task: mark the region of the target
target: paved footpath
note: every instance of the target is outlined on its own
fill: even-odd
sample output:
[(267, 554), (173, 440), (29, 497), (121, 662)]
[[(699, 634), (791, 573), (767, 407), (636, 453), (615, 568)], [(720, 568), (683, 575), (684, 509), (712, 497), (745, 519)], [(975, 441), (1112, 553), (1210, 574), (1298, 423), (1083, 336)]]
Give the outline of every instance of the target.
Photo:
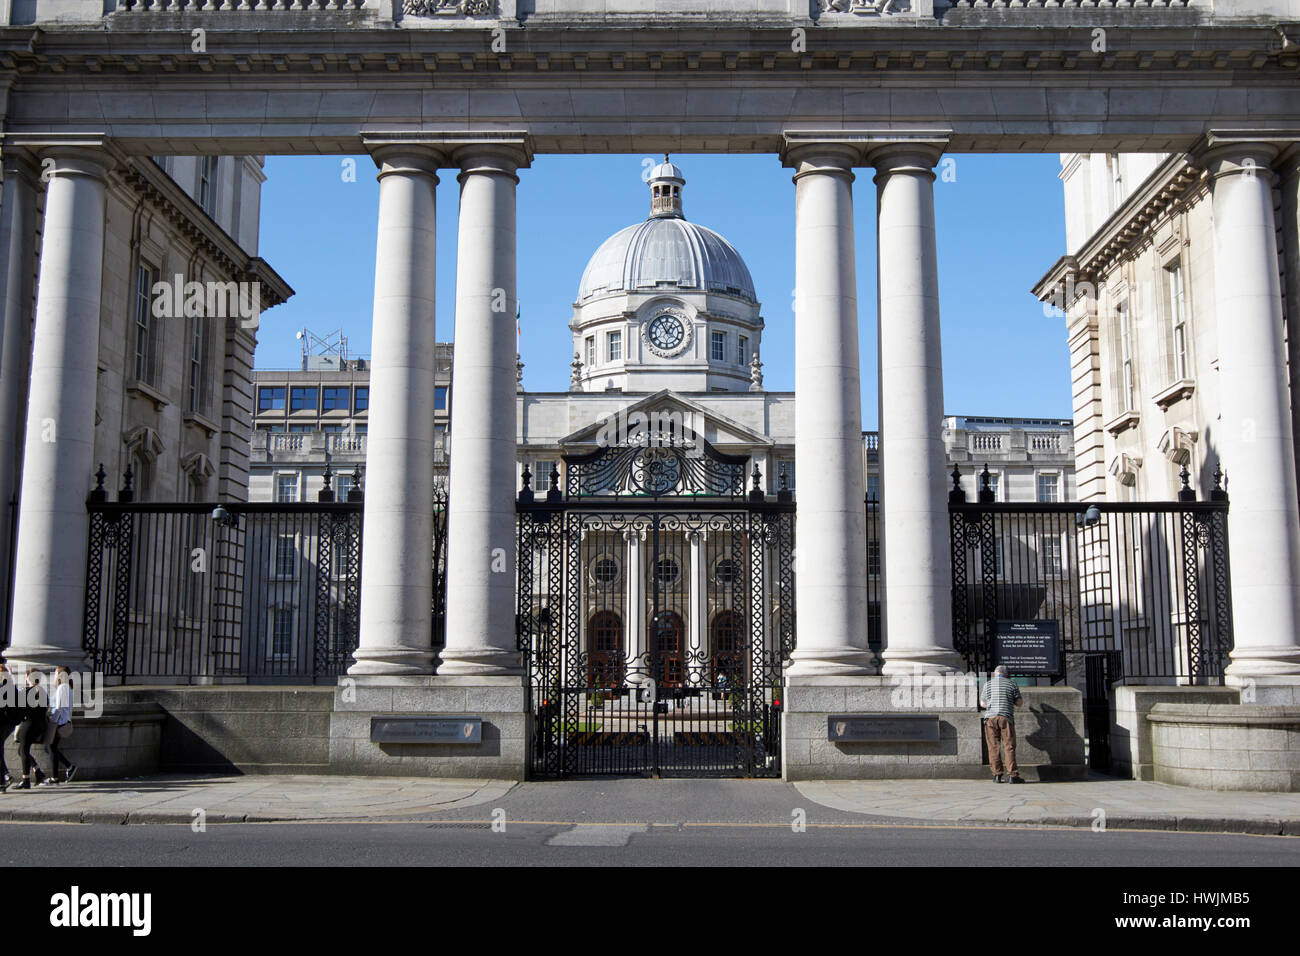
[(1105, 828), (1300, 835), (1300, 794), (1218, 792), (1098, 777), (1083, 782), (1006, 785), (963, 780), (817, 781), (791, 785), (776, 781), (687, 781), (613, 780), (515, 784), (508, 781), (294, 775), (207, 776), (162, 775), (134, 780), (77, 782), (0, 795), (0, 820), (116, 824), (190, 823), (201, 808), (206, 823), (488, 820), (493, 806), (508, 794), (512, 818), (531, 811), (555, 819), (594, 823), (617, 822), (624, 811), (696, 823), (789, 820), (789, 807), (808, 804), (809, 823), (858, 820), (865, 824), (998, 825), (1090, 827), (1104, 815)]
[(795, 784), (809, 800), (843, 811), (899, 820), (979, 824), (1024, 824), (1046, 826), (1093, 826), (1099, 820), (1107, 828), (1182, 830), (1271, 834), (1300, 836), (1300, 793), (1209, 791), (1163, 784), (1094, 776), (1085, 781), (1015, 785), (969, 780), (819, 781)]

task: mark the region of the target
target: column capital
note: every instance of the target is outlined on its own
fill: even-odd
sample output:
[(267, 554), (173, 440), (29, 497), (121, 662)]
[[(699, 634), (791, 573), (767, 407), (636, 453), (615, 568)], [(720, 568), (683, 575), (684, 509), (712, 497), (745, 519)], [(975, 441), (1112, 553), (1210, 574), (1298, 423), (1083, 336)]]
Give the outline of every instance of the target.
[(1283, 165), (1287, 157), (1295, 157), (1300, 151), (1300, 130), (1210, 130), (1188, 152), (1194, 164), (1209, 170), (1212, 179), (1252, 172), (1262, 167), (1266, 169)]
[(3, 152), (3, 167), (5, 178), (18, 177), (22, 179), (33, 188), (39, 188), (40, 180), (39, 159), (26, 149), (12, 149), (6, 148)]
[(940, 162), (947, 144), (947, 139), (933, 139), (882, 143), (866, 150), (866, 164), (876, 168), (874, 181), (878, 183), (883, 179), (898, 173), (908, 173), (927, 176), (932, 180), (934, 176), (933, 169)]
[(781, 155), (783, 165), (792, 166), (809, 155), (832, 157), (849, 155), (852, 166), (878, 165), (878, 160), (896, 150), (905, 152), (910, 148), (914, 155), (920, 157), (934, 156), (931, 167), (936, 164), (950, 141), (951, 130), (866, 130), (819, 131), (791, 130), (784, 131)]
[(392, 174), (423, 175), (432, 176), (435, 185), (438, 181), (437, 170), (448, 165), (445, 153), (424, 143), (412, 142), (399, 142), (366, 138), (363, 143), (379, 170), (378, 179)]

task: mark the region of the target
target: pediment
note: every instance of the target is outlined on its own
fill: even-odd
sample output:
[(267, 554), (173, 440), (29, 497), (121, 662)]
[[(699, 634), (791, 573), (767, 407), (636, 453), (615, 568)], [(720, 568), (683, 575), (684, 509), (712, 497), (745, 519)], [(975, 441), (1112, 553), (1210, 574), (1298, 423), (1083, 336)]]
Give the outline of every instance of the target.
[(639, 427), (653, 429), (659, 427), (684, 428), (702, 435), (712, 446), (722, 449), (732, 446), (770, 446), (774, 444), (771, 438), (723, 415), (701, 403), (666, 388), (629, 404), (612, 415), (606, 415), (579, 428), (560, 440), (560, 446), (580, 446), (609, 444), (611, 435), (620, 438)]

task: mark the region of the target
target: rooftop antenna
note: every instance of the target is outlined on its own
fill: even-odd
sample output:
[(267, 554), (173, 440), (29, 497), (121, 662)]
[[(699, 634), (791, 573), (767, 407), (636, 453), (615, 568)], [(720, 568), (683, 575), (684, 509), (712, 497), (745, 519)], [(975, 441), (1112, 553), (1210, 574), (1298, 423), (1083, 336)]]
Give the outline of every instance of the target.
[(302, 343), (302, 370), (326, 368), (341, 369), (345, 367), (348, 359), (348, 341), (342, 327), (323, 334), (318, 334), (303, 326), (296, 334), (296, 338)]

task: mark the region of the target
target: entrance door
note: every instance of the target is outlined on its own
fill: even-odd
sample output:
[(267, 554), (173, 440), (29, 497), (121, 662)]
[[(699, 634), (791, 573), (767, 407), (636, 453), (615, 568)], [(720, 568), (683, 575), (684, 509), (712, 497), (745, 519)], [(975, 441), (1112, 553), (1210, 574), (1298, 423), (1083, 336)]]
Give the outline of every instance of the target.
[(660, 689), (675, 690), (683, 687), (685, 683), (685, 659), (683, 655), (684, 625), (681, 616), (673, 611), (662, 611), (655, 615), (651, 626), (650, 637), (652, 651), (651, 670)]

